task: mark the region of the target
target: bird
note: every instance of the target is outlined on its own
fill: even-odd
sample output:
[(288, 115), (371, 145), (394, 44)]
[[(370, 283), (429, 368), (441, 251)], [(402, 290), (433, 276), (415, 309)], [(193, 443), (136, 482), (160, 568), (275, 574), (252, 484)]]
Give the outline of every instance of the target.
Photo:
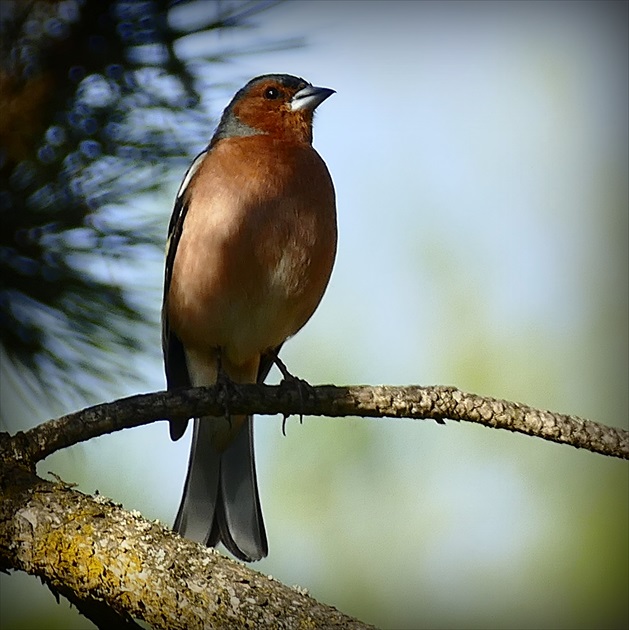
[[(206, 149), (191, 164), (178, 191), (168, 229), (162, 313), (162, 347), (168, 389), (231, 383), (262, 383), (275, 363), (286, 379), (289, 375), (278, 356), (281, 346), (304, 326), (317, 308), (329, 282), (337, 250), (336, 192), (328, 167), (312, 145), (314, 110), (336, 91), (288, 74), (268, 74), (252, 78), (229, 102)], [(258, 489), (254, 453), (252, 416), (229, 415), (228, 410), (224, 416), (195, 418), (187, 474), (173, 529), (186, 538), (214, 547), (220, 542), (234, 557), (250, 563), (268, 555), (268, 545)], [(184, 434), (189, 420), (169, 419), (170, 436), (175, 441)]]

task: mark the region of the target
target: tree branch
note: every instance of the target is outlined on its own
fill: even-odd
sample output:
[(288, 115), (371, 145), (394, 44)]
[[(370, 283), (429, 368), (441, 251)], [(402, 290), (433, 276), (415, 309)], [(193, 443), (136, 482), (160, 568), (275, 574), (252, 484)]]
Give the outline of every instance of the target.
[(350, 416), (431, 419), (441, 423), (446, 419), (469, 422), (517, 432), (611, 456), (629, 459), (629, 431), (572, 416), (537, 409), (518, 403), (465, 393), (454, 387), (328, 386), (313, 387), (285, 382), (277, 386), (259, 385), (238, 385), (228, 388), (192, 388), (133, 396), (88, 408), (42, 424), (24, 433), (19, 433), (0, 445), (12, 459), (31, 465), (60, 449), (107, 433), (147, 424), (162, 418), (185, 418), (210, 415), (224, 415), (226, 407), (232, 413), (281, 414), (285, 415), (298, 414), (335, 417)]
[(101, 629), (138, 628), (133, 618), (143, 619), (155, 628), (169, 630), (207, 628), (340, 628), (363, 630), (371, 627), (344, 615), (332, 607), (318, 602), (307, 595), (259, 573), (208, 548), (182, 538), (157, 522), (150, 522), (102, 497), (92, 498), (61, 484), (45, 481), (22, 469), (4, 467), (0, 475), (0, 569), (18, 569), (40, 577), (54, 592), (64, 594)]
[(91, 407), (42, 424), (29, 431), (10, 436), (0, 433), (0, 569), (19, 569), (39, 576), (56, 592), (64, 594), (101, 628), (137, 628), (133, 618), (142, 618), (157, 628), (246, 627), (300, 627), (367, 628), (361, 623), (213, 551), (182, 538), (157, 523), (151, 523), (109, 501), (89, 497), (67, 487), (42, 480), (35, 475), (35, 463), (56, 451), (81, 441), (125, 428), (147, 424), (162, 418), (184, 418), (231, 413), (385, 417), (464, 421), (510, 430), (606, 455), (629, 459), (629, 431), (562, 414), (534, 409), (525, 405), (466, 393), (452, 387), (342, 387), (324, 386), (312, 387), (286, 381), (278, 386), (252, 385), (185, 389), (134, 396)]

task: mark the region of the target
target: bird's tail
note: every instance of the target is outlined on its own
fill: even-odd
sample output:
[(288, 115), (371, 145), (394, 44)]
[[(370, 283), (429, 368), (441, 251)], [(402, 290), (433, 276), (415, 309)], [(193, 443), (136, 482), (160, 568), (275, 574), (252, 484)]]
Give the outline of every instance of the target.
[(182, 499), (173, 528), (183, 536), (209, 546), (214, 546), (220, 541), (235, 556), (244, 561), (259, 560), (268, 554), (268, 546), (258, 492), (253, 445), (253, 421), (250, 415), (243, 422), (235, 437), (223, 451), (217, 450), (211, 440), (216, 434), (216, 423), (225, 422), (225, 418), (211, 418), (195, 419), (188, 469)]

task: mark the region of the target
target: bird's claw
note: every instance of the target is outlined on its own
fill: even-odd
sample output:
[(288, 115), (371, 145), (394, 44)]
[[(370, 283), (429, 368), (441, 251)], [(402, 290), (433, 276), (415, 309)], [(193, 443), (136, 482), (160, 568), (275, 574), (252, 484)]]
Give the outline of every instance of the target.
[(235, 383), (223, 370), (219, 360), (216, 383), (218, 400), (221, 402), (224, 412), (224, 416), (231, 428), (231, 412), (229, 406), (229, 401), (233, 398), (237, 398), (240, 394)]
[[(274, 354), (273, 359), (275, 364), (281, 372), (283, 378), (282, 379), (281, 385), (287, 385), (292, 387), (296, 387), (300, 402), (300, 411), (299, 416), (300, 424), (303, 423), (303, 411), (305, 398), (310, 396), (313, 391), (313, 387), (305, 380), (291, 374), (286, 367), (277, 354)], [(286, 422), (290, 414), (283, 414), (282, 431), (283, 435), (286, 435), (285, 430)]]

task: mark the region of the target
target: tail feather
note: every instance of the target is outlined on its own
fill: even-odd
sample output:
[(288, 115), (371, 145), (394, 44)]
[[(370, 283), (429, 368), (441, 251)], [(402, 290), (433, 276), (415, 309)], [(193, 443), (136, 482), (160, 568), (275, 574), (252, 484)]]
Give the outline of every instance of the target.
[(214, 517), (217, 503), (220, 468), (220, 456), (211, 445), (212, 430), (211, 426), (212, 418), (206, 418), (202, 420), (195, 418), (188, 467), (182, 498), (174, 524), (172, 528), (184, 537), (206, 545)]
[(246, 561), (258, 560), (267, 555), (268, 547), (258, 491), (253, 444), (253, 420), (251, 416), (246, 419), (234, 440), (221, 456), (220, 471), (219, 500), (214, 518), (217, 524), (221, 540), (228, 550), (237, 557)]
[(187, 538), (213, 546), (220, 541), (235, 556), (244, 561), (254, 561), (266, 556), (268, 549), (258, 491), (253, 446), (253, 422), (250, 416), (244, 423), (235, 438), (223, 452), (217, 451), (212, 444), (213, 427), (211, 418), (194, 419), (194, 430), (188, 470), (182, 499), (173, 528)]

